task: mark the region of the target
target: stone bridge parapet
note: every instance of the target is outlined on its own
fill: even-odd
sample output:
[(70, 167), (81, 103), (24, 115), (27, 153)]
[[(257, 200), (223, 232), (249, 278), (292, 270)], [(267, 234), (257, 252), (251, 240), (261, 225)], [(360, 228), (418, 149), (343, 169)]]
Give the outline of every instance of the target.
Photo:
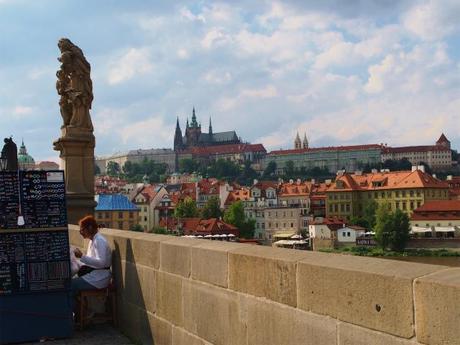
[[(118, 288), (120, 325), (125, 333), (144, 344), (169, 345), (323, 345), (369, 345), (460, 344), (460, 268), (420, 264), (380, 259), (266, 247), (243, 244), (184, 238), (109, 229), (102, 229), (101, 233), (107, 238), (114, 251), (113, 269)], [(71, 225), (69, 231), (71, 244), (85, 248), (85, 243), (78, 233), (78, 227)]]

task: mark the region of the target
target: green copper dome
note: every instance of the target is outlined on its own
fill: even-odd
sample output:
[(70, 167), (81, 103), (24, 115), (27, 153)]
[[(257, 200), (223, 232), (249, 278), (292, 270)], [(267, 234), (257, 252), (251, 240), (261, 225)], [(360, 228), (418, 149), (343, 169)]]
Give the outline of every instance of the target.
[(20, 165), (27, 164), (31, 164), (29, 165), (35, 164), (33, 157), (28, 154), (24, 143), (23, 141), (18, 154), (18, 162)]

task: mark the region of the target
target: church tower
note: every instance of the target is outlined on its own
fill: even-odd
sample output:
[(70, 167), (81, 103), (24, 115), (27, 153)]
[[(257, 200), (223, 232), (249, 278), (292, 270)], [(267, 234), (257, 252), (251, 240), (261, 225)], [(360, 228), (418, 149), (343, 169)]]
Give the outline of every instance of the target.
[(300, 139), (298, 131), (294, 142), (294, 148), (297, 149), (301, 149), (301, 141)]
[(177, 151), (183, 148), (182, 134), (181, 129), (179, 123), (179, 119), (177, 118), (175, 133), (174, 138), (174, 151)]
[(201, 133), (201, 124), (198, 124), (196, 117), (195, 109), (193, 106), (192, 115), (192, 119), (191, 124), (187, 126), (186, 131), (187, 146), (194, 146), (198, 144)]
[(307, 138), (306, 133), (304, 133), (303, 146), (304, 149), (308, 149), (309, 147), (308, 139)]

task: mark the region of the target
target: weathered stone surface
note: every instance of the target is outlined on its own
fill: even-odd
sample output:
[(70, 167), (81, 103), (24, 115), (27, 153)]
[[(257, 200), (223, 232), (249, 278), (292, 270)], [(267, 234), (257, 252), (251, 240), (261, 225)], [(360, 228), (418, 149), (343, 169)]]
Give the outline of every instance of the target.
[(173, 344), (172, 339), (172, 330), (173, 326), (168, 322), (154, 315), (155, 314), (148, 313), (149, 322), (152, 336), (153, 340), (153, 344), (164, 345), (169, 345)]
[(175, 327), (173, 327), (172, 336), (172, 344), (175, 345), (211, 345), (211, 343), (206, 342), (206, 341), (197, 337), (181, 328)]
[(244, 297), (234, 292), (189, 280), (184, 282), (183, 296), (184, 308), (184, 329), (209, 342), (216, 345), (246, 345), (246, 314), (244, 306)]
[(141, 266), (141, 287), (142, 297), (143, 301), (142, 301), (144, 309), (145, 309), (149, 312), (154, 313), (156, 310), (155, 294), (156, 292), (155, 285), (155, 281), (156, 271), (150, 268), (145, 266)]
[(355, 324), (407, 338), (414, 336), (414, 321), (412, 283), (415, 278), (434, 272), (443, 268), (442, 266), (427, 265), (393, 261), (389, 260), (319, 253), (312, 253), (308, 258), (298, 263), (298, 307), (305, 310), (326, 315)]
[(132, 238), (130, 242), (131, 244), (131, 253), (130, 257), (127, 257), (127, 260), (136, 263), (148, 266), (159, 270), (160, 264), (160, 242), (162, 241), (171, 240), (171, 236), (164, 235), (144, 234), (140, 237)]
[(436, 344), (451, 345), (460, 343), (460, 268), (452, 268), (417, 279), (414, 284), (415, 295), (416, 327), (417, 341), (428, 344)]
[(197, 239), (181, 238), (173, 238), (168, 241), (161, 242), (160, 248), (161, 258), (160, 269), (167, 272), (177, 274), (187, 278), (190, 277), (191, 269), (191, 248), (203, 242)]
[(146, 344), (152, 344), (152, 336), (149, 318), (146, 310), (136, 305), (130, 303), (123, 299), (120, 299), (118, 304), (119, 312), (119, 324), (122, 331), (137, 342), (140, 342)]
[(274, 301), (293, 306), (296, 306), (296, 265), (298, 261), (306, 257), (307, 253), (303, 251), (299, 251), (258, 246), (246, 246), (229, 252), (229, 288), (233, 290), (244, 292), (256, 296), (265, 297)]
[(228, 287), (228, 252), (233, 249), (241, 248), (242, 244), (213, 241), (203, 241), (203, 243), (193, 247), (192, 248), (191, 256), (192, 260), (192, 278), (198, 280), (223, 287)]
[(409, 340), (401, 338), (391, 335), (376, 331), (371, 330), (357, 326), (345, 323), (340, 322), (338, 326), (338, 345), (407, 345), (414, 345), (419, 344), (414, 340)]
[(182, 326), (183, 324), (182, 288), (183, 280), (181, 277), (160, 271), (155, 273), (155, 298), (156, 312), (158, 316), (172, 323), (177, 326)]
[(325, 316), (321, 316), (306, 312), (277, 303), (249, 297), (247, 300), (248, 306), (248, 344), (253, 345), (325, 345), (336, 344), (337, 335), (336, 327), (337, 321)]

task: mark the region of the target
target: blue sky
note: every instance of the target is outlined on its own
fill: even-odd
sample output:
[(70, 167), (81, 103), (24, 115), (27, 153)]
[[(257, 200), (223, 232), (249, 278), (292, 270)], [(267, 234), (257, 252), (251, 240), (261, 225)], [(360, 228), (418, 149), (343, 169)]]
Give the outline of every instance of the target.
[(24, 137), (29, 153), (38, 160), (57, 160), (57, 152), (52, 150), (52, 141), (58, 138), (61, 122), (55, 85), (55, 72), (59, 67), (57, 42), (60, 37), (68, 37), (83, 50), (92, 67), (94, 94), (92, 115), (97, 143), (96, 154), (101, 155), (130, 149), (172, 147), (174, 128), (177, 115), (183, 128), (193, 106), (205, 130), (211, 115), (214, 131), (235, 130), (246, 141), (264, 144), (267, 149), (291, 148), (296, 132), (307, 133), (311, 146), (381, 143), (396, 145), (431, 144), (444, 132), (457, 149), (460, 145), (460, 1), (349, 0), (293, 1), (114, 1), (0, 0), (0, 126), (3, 137), (11, 135), (19, 142)]

